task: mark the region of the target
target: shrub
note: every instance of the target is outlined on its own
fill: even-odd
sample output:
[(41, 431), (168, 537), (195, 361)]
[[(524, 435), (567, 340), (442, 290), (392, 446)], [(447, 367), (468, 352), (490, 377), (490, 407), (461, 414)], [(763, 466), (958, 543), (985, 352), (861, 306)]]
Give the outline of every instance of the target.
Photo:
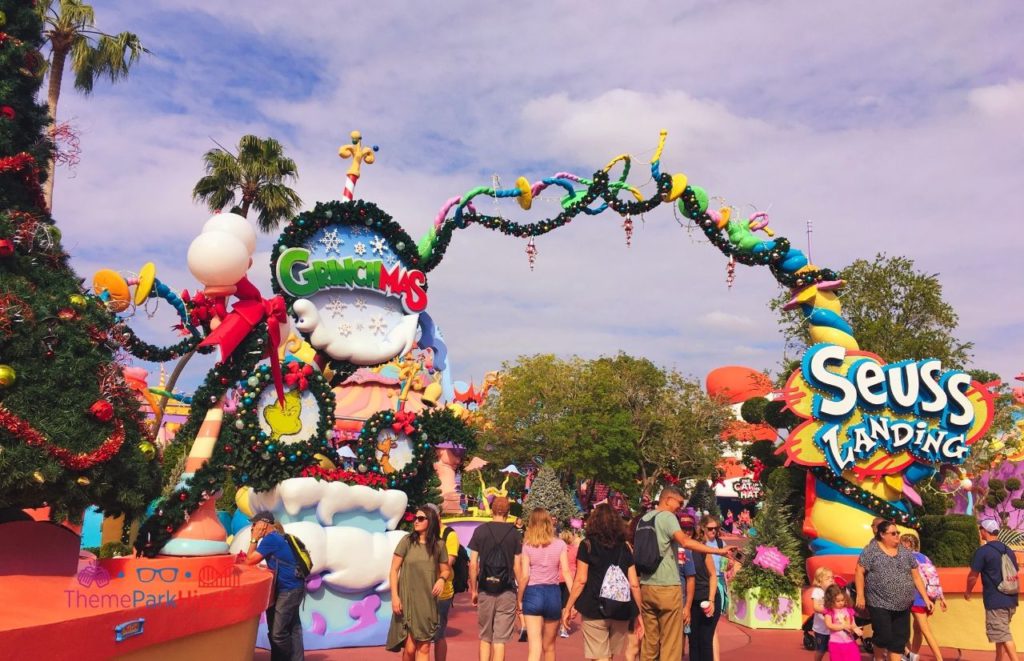
[(964, 515), (925, 515), (920, 518), (921, 524), (920, 532), (921, 544), (921, 552), (928, 556), (937, 567), (956, 567), (968, 565), (979, 544), (976, 519), (972, 516)]

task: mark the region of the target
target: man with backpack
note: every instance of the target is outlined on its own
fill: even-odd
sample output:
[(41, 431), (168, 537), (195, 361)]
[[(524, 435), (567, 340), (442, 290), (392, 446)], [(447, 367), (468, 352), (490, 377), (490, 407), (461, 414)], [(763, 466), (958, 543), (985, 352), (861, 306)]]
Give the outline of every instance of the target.
[(699, 551), (706, 554), (727, 555), (730, 549), (710, 547), (695, 541), (682, 532), (676, 514), (686, 501), (676, 487), (667, 486), (662, 490), (656, 509), (643, 516), (638, 523), (634, 537), (634, 557), (641, 584), (642, 608), (641, 614), (645, 633), (641, 648), (641, 661), (673, 660), (682, 658), (683, 628), (689, 612), (684, 613), (682, 588), (677, 562), (679, 548)]
[(265, 560), (275, 577), (271, 600), (266, 612), (272, 661), (301, 661), (304, 657), (302, 631), (299, 612), (305, 591), (305, 577), (308, 573), (308, 553), (305, 563), (300, 555), (305, 549), (297, 539), (285, 534), (271, 512), (259, 512), (252, 519), (251, 536), (245, 561), (246, 565), (255, 565)]
[(506, 522), (509, 510), (509, 501), (507, 497), (496, 497), (491, 505), (493, 520), (477, 527), (469, 544), (470, 556), (469, 586), (472, 603), (477, 606), (480, 642), (479, 653), (480, 661), (504, 661), (506, 643), (512, 638), (516, 616), (517, 604), (516, 589), (521, 570), (522, 539), (514, 525)]
[[(434, 639), (434, 655), (435, 661), (446, 661), (447, 655), (447, 642), (445, 636), (446, 629), (455, 594), (465, 592), (468, 588), (468, 568), (469, 562), (468, 555), (462, 547), (454, 529), (441, 523), (441, 538), (444, 544), (448, 557), (448, 563), (451, 571), (443, 589), (438, 598), (438, 612), (439, 616), (437, 633)], [(429, 503), (425, 505), (441, 515), (436, 505)]]
[(1010, 629), (1010, 623), (1017, 607), (1019, 594), (1018, 567), (1014, 553), (1009, 547), (998, 539), (1000, 524), (992, 519), (986, 519), (980, 522), (979, 529), (984, 544), (976, 550), (972, 559), (963, 597), (969, 601), (975, 585), (980, 575), (982, 582), (987, 638), (996, 645), (996, 661), (1001, 661), (1005, 658), (1009, 661), (1019, 661)]

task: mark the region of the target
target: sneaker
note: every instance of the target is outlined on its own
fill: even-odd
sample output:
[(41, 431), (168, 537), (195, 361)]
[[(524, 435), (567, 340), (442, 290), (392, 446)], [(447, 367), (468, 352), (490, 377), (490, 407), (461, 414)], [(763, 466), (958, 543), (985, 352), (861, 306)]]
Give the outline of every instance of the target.
[(569, 632), (568, 630), (564, 628), (560, 628), (559, 632), (559, 636), (562, 638), (568, 638), (569, 636)]

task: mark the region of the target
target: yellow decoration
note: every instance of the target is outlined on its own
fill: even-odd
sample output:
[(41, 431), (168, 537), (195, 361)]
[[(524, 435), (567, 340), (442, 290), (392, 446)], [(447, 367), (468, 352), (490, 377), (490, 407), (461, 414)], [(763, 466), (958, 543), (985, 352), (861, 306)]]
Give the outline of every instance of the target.
[(76, 483), (81, 486), (88, 486), (91, 482), (88, 478), (83, 476), (76, 479)]
[(242, 486), (236, 490), (235, 497), (235, 503), (239, 511), (241, 511), (247, 518), (251, 518), (255, 514), (249, 503), (249, 497), (250, 487)]
[(671, 189), (667, 194), (663, 195), (663, 200), (667, 202), (672, 202), (678, 199), (683, 193), (687, 186), (688, 180), (686, 174), (672, 174), (672, 184)]
[(440, 400), (443, 395), (443, 391), (441, 383), (439, 381), (435, 381), (428, 385), (422, 394), (422, 401), (426, 404), (432, 406), (436, 405)]
[(717, 227), (720, 229), (725, 228), (729, 221), (731, 217), (731, 213), (732, 211), (730, 207), (721, 207), (719, 210), (720, 217), (717, 223)]
[(279, 406), (276, 401), (266, 406), (261, 413), (271, 429), (270, 440), (277, 441), (283, 436), (296, 434), (302, 429), (301, 414), (301, 394), (299, 390), (293, 389), (285, 394), (284, 407)]
[(93, 289), (98, 296), (106, 292), (108, 297), (106, 301), (108, 308), (115, 312), (122, 312), (128, 308), (132, 300), (126, 280), (118, 273), (110, 269), (102, 269), (94, 274)]
[(41, 472), (39, 471), (34, 471), (32, 475), (35, 481), (41, 484), (45, 482), (45, 478)]
[(9, 365), (4, 364), (0, 364), (0, 388), (6, 388), (11, 386), (15, 383), (17, 376), (15, 369)]
[(141, 454), (148, 460), (153, 460), (156, 456), (156, 449), (153, 443), (149, 441), (143, 441), (138, 444), (138, 448)]
[[(872, 539), (871, 524), (876, 515), (857, 508), (851, 507), (839, 501), (816, 498), (805, 526), (810, 523), (819, 539), (824, 539), (844, 547), (862, 548)], [(901, 534), (907, 533), (917, 535), (913, 529), (897, 526)], [(870, 487), (871, 481), (865, 481), (862, 486)]]
[(87, 300), (85, 296), (81, 294), (73, 294), (69, 296), (69, 304), (76, 309), (81, 310), (85, 308), (87, 304)]
[(336, 464), (330, 459), (322, 454), (318, 453), (313, 455), (317, 460), (320, 467), (326, 470), (332, 470), (336, 468)]
[(343, 159), (352, 159), (352, 163), (347, 172), (348, 175), (360, 176), (361, 163), (372, 164), (375, 160), (375, 156), (372, 148), (366, 148), (361, 146), (361, 134), (358, 130), (350, 132), (351, 144), (344, 145), (339, 148), (339, 157)]
[(533, 199), (532, 188), (529, 181), (524, 177), (520, 176), (515, 183), (515, 187), (520, 191), (520, 195), (517, 198), (518, 203), (523, 210), (528, 210), (531, 208)]
[(142, 305), (150, 295), (155, 280), (156, 272), (156, 267), (152, 262), (148, 262), (141, 267), (135, 292), (134, 301), (136, 305)]
[(381, 470), (385, 474), (390, 474), (397, 471), (390, 462), (390, 452), (398, 446), (394, 436), (387, 432), (382, 439), (378, 441), (376, 448), (381, 454), (378, 460)]

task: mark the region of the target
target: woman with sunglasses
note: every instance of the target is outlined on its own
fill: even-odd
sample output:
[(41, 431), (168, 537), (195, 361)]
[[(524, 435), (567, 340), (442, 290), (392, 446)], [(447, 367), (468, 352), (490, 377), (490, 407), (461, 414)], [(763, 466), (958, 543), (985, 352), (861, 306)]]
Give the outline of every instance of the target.
[(924, 607), (930, 612), (934, 606), (918, 571), (918, 564), (912, 553), (900, 543), (900, 531), (892, 521), (880, 521), (877, 526), (874, 538), (863, 550), (858, 560), (855, 577), (857, 609), (869, 611), (873, 632), (874, 660), (899, 661), (906, 649), (910, 633), (910, 610), (918, 594), (923, 595)]
[[(726, 578), (730, 576), (735, 563), (729, 556), (711, 556), (716, 569), (717, 575), (716, 607), (719, 613), (726, 613), (729, 605)], [(697, 539), (708, 546), (719, 548), (725, 548), (725, 544), (721, 537), (722, 525), (718, 518), (711, 514), (701, 517), (699, 524), (699, 530)], [(720, 661), (719, 638), (716, 628), (713, 638), (713, 661)]]
[(413, 522), (413, 532), (400, 541), (394, 552), (390, 574), (390, 582), (393, 614), (386, 645), (389, 651), (402, 651), (403, 661), (429, 661), (431, 641), (435, 638), (439, 622), (438, 599), (450, 574), (447, 551), (440, 537), (440, 522), (437, 513), (428, 507), (416, 510)]

